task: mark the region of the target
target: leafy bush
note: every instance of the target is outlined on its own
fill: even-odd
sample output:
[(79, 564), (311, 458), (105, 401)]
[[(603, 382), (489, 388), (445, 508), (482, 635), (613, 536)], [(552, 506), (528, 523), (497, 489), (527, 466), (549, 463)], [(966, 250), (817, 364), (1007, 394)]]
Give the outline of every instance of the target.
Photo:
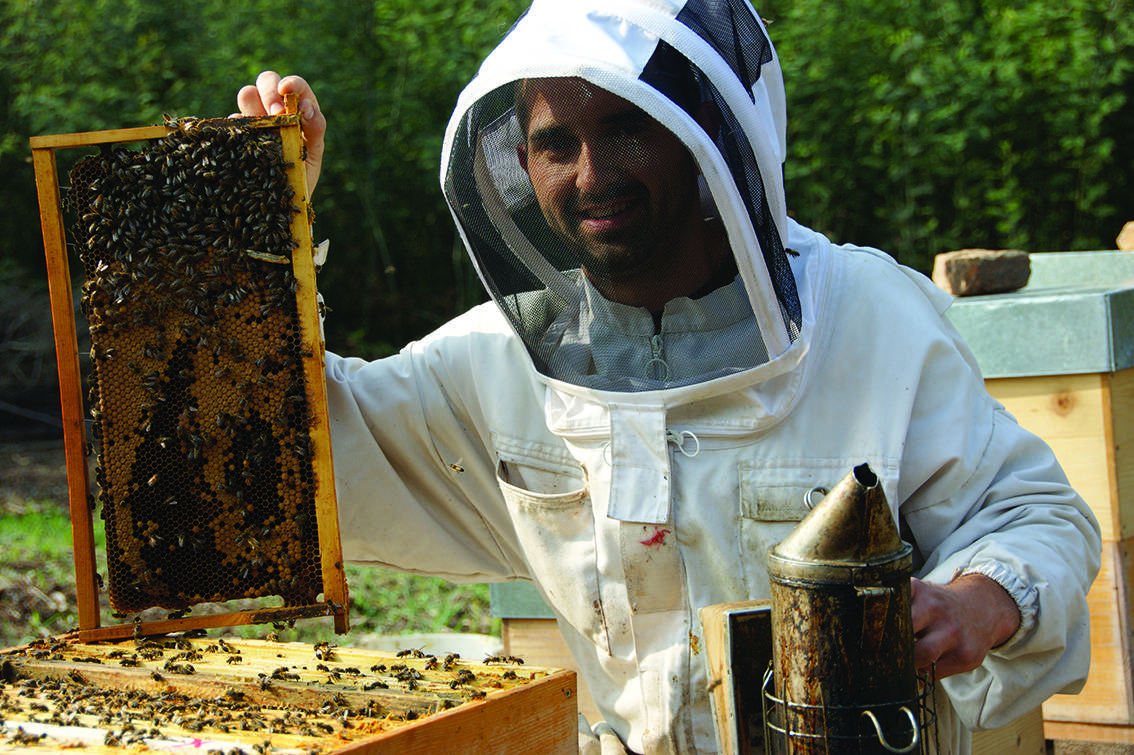
[[(27, 136), (160, 123), (162, 114), (216, 116), (233, 111), (235, 90), (265, 67), (310, 79), (330, 120), (327, 161), (315, 199), (317, 237), (334, 242), (320, 284), (333, 311), (326, 325), (329, 347), (367, 356), (387, 352), (484, 298), (446, 210), (436, 178), (443, 131), (459, 90), (527, 3), (523, 0), (385, 0), (351, 4), (328, 0), (87, 0), (11, 0), (0, 5), (0, 197), (0, 258), (37, 272), (43, 265)], [(800, 220), (843, 240), (875, 245), (926, 271), (935, 253), (968, 245), (1043, 250), (1110, 247), (1123, 222), (1134, 218), (1134, 107), (1132, 0), (1074, 0), (1058, 5), (1034, 0), (943, 0), (933, 3), (884, 0), (863, 4), (799, 0), (767, 0), (757, 3), (783, 58), (789, 109), (788, 205)]]
[(926, 271), (937, 252), (972, 246), (1035, 251), (1110, 248), (1124, 221), (1134, 219), (1134, 122), (1131, 3), (1126, 0), (1078, 0), (1065, 4), (1012, 0), (949, 0), (928, 4), (883, 0), (863, 5), (804, 0), (777, 0), (762, 7), (784, 64), (789, 112), (787, 179), (789, 204), (801, 220), (846, 241), (875, 245)]

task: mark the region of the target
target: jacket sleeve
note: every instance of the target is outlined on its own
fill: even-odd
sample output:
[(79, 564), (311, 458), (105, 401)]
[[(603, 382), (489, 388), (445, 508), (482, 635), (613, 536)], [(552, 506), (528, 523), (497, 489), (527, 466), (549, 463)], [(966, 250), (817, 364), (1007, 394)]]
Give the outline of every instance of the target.
[(461, 391), (462, 370), (453, 375), (450, 364), (467, 364), (468, 339), (460, 332), (439, 334), (408, 346), (395, 356), (371, 362), (327, 353), (326, 374), (340, 526), (344, 555), (348, 561), (374, 564), (413, 573), (434, 575), (458, 582), (497, 581), (526, 577), (521, 560), (511, 545), (515, 540), (499, 487), (487, 429), (476, 409), (474, 384)]
[[(1052, 694), (1079, 691), (1086, 678), (1090, 653), (1087, 593), (1099, 569), (1101, 545), (1098, 525), (1085, 501), (1071, 488), (1052, 451), (1042, 440), (1025, 430), (986, 391), (972, 354), (951, 325), (942, 318), (938, 336), (926, 351), (923, 383), (918, 388), (903, 457), (901, 516), (924, 560), (917, 575), (928, 581), (945, 584), (960, 575), (974, 572), (986, 575), (1006, 589), (1020, 609), (1021, 625), (1014, 636), (990, 653), (979, 668), (941, 681), (960, 717), (970, 729), (996, 728), (1035, 708)], [(924, 292), (942, 311), (944, 307), (935, 290)]]

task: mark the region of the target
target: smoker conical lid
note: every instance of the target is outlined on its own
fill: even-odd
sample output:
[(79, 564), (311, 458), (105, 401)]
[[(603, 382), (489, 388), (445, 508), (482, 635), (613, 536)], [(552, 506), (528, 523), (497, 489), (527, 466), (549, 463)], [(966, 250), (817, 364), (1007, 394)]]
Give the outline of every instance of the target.
[(771, 551), (769, 561), (771, 569), (776, 561), (803, 564), (843, 566), (861, 565), (875, 566), (910, 556), (912, 548), (902, 541), (878, 479), (866, 463), (856, 467), (806, 515), (792, 532)]

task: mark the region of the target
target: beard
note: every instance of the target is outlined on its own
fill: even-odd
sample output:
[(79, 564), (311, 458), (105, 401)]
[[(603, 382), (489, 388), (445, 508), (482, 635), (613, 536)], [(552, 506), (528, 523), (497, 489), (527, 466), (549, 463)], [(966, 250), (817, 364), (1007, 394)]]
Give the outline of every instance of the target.
[[(639, 183), (627, 183), (610, 187), (599, 194), (579, 196), (564, 214), (572, 223), (562, 222), (560, 236), (568, 249), (576, 258), (589, 277), (621, 284), (639, 277), (649, 277), (651, 267), (663, 263), (659, 241), (663, 233), (659, 223), (652, 217), (648, 189)], [(581, 206), (598, 205), (616, 201), (625, 201), (631, 203), (630, 211), (635, 215), (630, 221), (611, 229), (595, 231), (582, 227), (588, 215), (576, 208)]]

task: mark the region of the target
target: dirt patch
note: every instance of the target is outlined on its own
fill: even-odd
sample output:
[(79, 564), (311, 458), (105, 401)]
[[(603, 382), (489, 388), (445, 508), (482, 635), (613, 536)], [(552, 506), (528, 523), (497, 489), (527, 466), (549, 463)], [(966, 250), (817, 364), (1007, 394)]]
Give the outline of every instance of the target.
[(65, 453), (62, 439), (19, 443), (0, 444), (0, 514), (21, 514), (32, 508), (42, 509), (45, 504), (52, 503), (64, 508), (68, 507), (68, 492)]

